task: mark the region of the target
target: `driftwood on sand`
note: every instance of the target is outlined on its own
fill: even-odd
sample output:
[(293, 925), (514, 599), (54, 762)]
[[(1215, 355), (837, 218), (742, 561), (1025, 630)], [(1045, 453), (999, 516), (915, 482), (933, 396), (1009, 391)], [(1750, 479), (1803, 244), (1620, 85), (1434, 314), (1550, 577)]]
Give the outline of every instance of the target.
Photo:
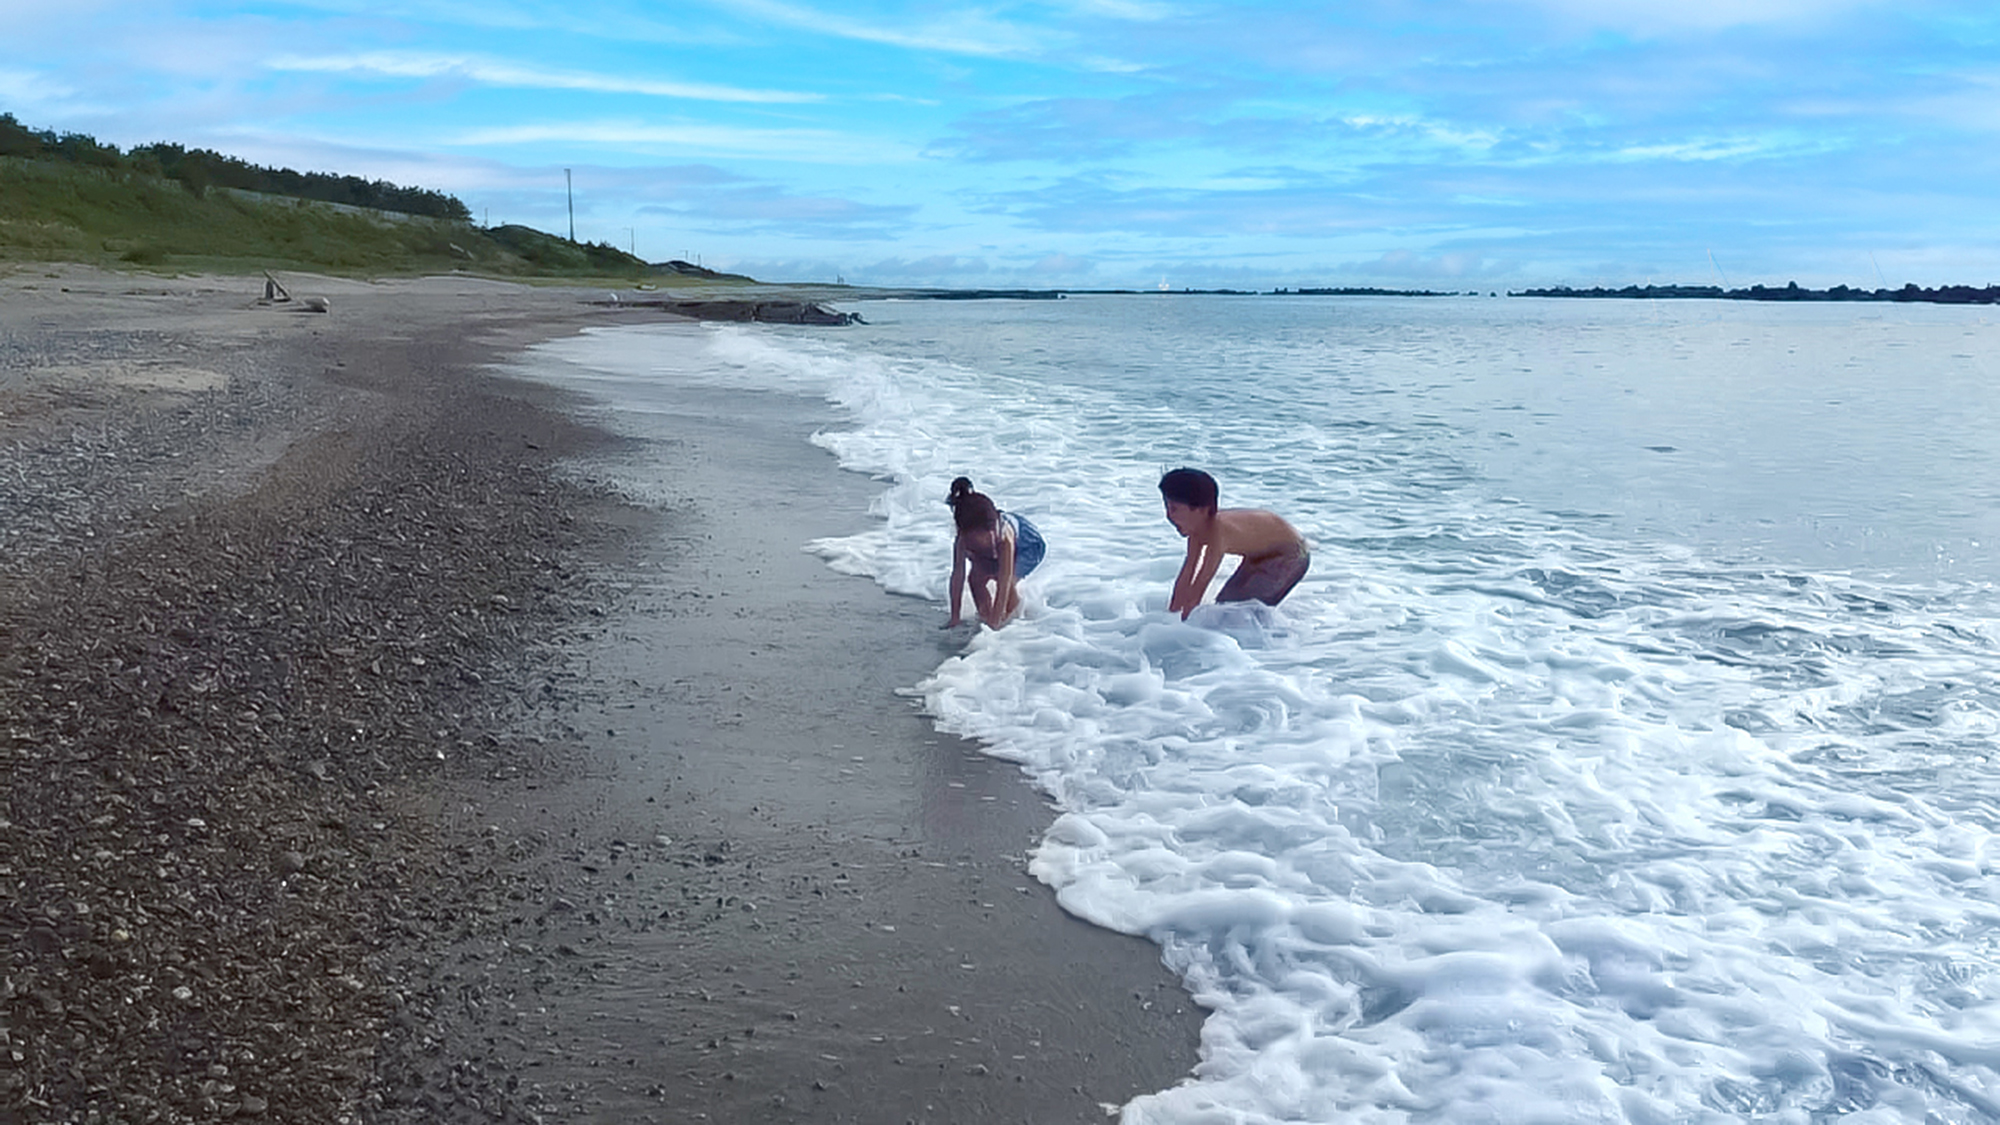
[[(287, 303), (294, 299), (288, 290), (269, 270), (262, 272), (265, 279), (265, 291), (259, 303)], [(330, 300), (322, 296), (307, 296), (299, 299), (297, 307), (298, 311), (321, 313), (330, 313)]]

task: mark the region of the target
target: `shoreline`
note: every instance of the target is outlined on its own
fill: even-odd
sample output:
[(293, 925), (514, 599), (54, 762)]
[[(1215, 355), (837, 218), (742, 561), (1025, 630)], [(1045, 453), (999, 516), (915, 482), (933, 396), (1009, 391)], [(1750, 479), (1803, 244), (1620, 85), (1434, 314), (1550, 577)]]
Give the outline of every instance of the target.
[[(576, 460), (635, 448), (578, 422), (564, 393), (495, 376), (489, 368), (533, 342), (629, 316), (588, 307), (590, 292), (457, 280), (286, 283), (330, 298), (330, 315), (257, 305), (258, 278), (159, 279), (38, 266), (0, 277), (0, 457), (28, 487), (0, 495), (14, 511), (0, 583), (0, 701), (9, 722), (8, 803), (0, 828), (11, 901), (0, 913), (11, 1068), (0, 1068), (0, 1119), (65, 1120), (87, 1115), (322, 1121), (878, 1119), (892, 1102), (917, 1120), (1099, 1120), (1102, 1106), (1173, 1083), (1191, 1069), (1200, 1017), (1149, 945), (1063, 916), (1019, 856), (1050, 816), (1016, 769), (938, 734), (895, 693), (941, 659), (930, 608), (841, 575), (740, 518), (766, 501), (716, 502), (747, 460), (803, 487), (787, 532), (843, 533), (864, 517), (867, 485), (802, 440), (823, 403), (704, 403), (673, 446), (696, 490), (664, 512), (638, 511), (574, 478)], [(645, 669), (721, 660), (737, 658), (648, 689)], [(857, 668), (856, 651), (894, 658)]]
[[(594, 1013), (584, 1044), (568, 1050), (520, 993), (508, 1000), (539, 1053), (499, 1043), (489, 1058), (538, 1088), (573, 1098), (581, 1120), (1098, 1122), (1108, 1106), (1172, 1085), (1192, 1069), (1200, 1016), (1151, 943), (1093, 927), (1062, 912), (1050, 890), (1027, 875), (1025, 855), (1054, 817), (1019, 769), (940, 732), (903, 694), (964, 641), (939, 630), (938, 606), (888, 594), (870, 580), (837, 573), (803, 548), (810, 539), (854, 531), (877, 487), (807, 441), (812, 430), (842, 421), (828, 403), (784, 395), (687, 387), (676, 392), (668, 446), (625, 446), (625, 456), (664, 460), (674, 491), (661, 555), (637, 560), (630, 605), (591, 643), (571, 650), (580, 677), (608, 688), (565, 714), (597, 768), (586, 776), (504, 797), (502, 820), (584, 822), (561, 864), (540, 869), (548, 887), (510, 918), (512, 948), (488, 944), (476, 958), (487, 993), (564, 947), (592, 968), (563, 998)], [(671, 979), (690, 968), (695, 986)]]

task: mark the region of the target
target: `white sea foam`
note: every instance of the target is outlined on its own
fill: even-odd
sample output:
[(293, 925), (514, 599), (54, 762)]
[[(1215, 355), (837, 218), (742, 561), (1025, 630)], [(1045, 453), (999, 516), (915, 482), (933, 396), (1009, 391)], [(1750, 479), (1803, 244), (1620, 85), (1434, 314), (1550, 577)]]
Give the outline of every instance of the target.
[[(1154, 297), (869, 308), (876, 325), (827, 334), (742, 327), (601, 332), (544, 349), (628, 411), (659, 378), (825, 394), (854, 421), (817, 437), (846, 467), (884, 480), (869, 530), (813, 545), (832, 565), (941, 602), (951, 541), (942, 496), (956, 474), (1036, 521), (1051, 543), (1015, 625), (979, 634), (920, 687), (939, 724), (1021, 764), (1062, 810), (1031, 866), (1078, 916), (1155, 940), (1210, 1015), (1193, 1079), (1124, 1107), (1135, 1122), (1984, 1121), (2000, 1118), (2000, 843), (1995, 839), (2000, 695), (1995, 553), (1995, 328), (1962, 310), (1795, 309), (1510, 301), (1433, 303)], [(1157, 473), (1178, 462), (1212, 469), (1228, 503), (1275, 507), (1313, 540), (1313, 570), (1281, 608), (1205, 605), (1185, 623), (1164, 611), (1181, 544), (1159, 513)]]

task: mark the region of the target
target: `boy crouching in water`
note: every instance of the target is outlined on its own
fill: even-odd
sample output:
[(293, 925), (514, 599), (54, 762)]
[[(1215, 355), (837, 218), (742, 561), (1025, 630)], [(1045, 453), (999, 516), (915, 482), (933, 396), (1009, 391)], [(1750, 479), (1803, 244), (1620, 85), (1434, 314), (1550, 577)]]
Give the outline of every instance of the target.
[(1275, 607), (1308, 571), (1309, 555), (1304, 538), (1276, 513), (1260, 509), (1218, 509), (1218, 485), (1208, 473), (1184, 467), (1166, 473), (1159, 482), (1168, 521), (1187, 539), (1186, 557), (1176, 579), (1168, 608), (1184, 619), (1201, 603), (1225, 553), (1242, 556), (1244, 560), (1217, 595), (1217, 602), (1256, 600)]

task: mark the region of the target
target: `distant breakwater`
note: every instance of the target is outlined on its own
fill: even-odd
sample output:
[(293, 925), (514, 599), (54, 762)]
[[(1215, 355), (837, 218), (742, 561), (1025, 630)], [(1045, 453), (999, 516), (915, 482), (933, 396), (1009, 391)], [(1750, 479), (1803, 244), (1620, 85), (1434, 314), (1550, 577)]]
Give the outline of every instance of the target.
[(824, 326), (842, 326), (863, 322), (859, 314), (836, 311), (816, 302), (793, 300), (718, 299), (692, 300), (643, 299), (625, 300), (614, 299), (591, 302), (604, 307), (658, 309), (672, 315), (707, 321), (748, 322)]

